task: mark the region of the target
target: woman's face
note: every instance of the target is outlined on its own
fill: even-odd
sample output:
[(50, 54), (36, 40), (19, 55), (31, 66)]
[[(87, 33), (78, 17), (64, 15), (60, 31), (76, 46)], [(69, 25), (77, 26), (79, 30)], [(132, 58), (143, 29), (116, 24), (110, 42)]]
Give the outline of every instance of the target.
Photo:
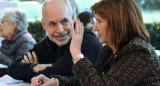
[(103, 20), (105, 19), (103, 18), (97, 14), (96, 15), (96, 21), (95, 25), (93, 29), (95, 32), (96, 30), (99, 36), (99, 39), (100, 43), (103, 43), (101, 44), (106, 43), (107, 45), (107, 41), (108, 43), (110, 39), (109, 34), (110, 36), (109, 32), (107, 32), (109, 28), (108, 23), (108, 21), (107, 20)]
[(14, 33), (15, 25), (14, 23), (10, 23), (9, 24), (8, 19), (5, 15), (2, 19), (2, 20), (0, 24), (0, 36), (6, 39), (7, 39)]

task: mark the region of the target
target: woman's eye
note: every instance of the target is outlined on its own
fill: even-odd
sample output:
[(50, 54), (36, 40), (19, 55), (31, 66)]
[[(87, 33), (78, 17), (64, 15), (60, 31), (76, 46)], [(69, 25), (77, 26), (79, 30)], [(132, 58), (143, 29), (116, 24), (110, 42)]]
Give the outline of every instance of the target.
[(99, 21), (96, 22), (101, 23), (102, 21), (97, 20)]

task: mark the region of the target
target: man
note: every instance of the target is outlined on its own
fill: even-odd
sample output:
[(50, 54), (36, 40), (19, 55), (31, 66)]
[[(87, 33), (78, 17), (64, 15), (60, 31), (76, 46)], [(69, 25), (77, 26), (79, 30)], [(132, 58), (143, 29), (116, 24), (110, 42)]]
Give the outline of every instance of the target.
[[(48, 34), (48, 36), (40, 41), (39, 43), (35, 45), (33, 49), (29, 51), (29, 53), (22, 58), (18, 60), (11, 64), (9, 68), (9, 75), (16, 79), (28, 81), (30, 82), (30, 79), (34, 76), (36, 76), (40, 74), (43, 74), (48, 77), (55, 75), (72, 76), (71, 68), (73, 64), (72, 59), (72, 57), (69, 50), (71, 37), (70, 24), (74, 25), (73, 24), (72, 15), (72, 10), (68, 0), (45, 0), (47, 1), (43, 4), (42, 13), (42, 24), (44, 28)], [(91, 63), (95, 61), (100, 50), (102, 46), (99, 42), (97, 37), (90, 31), (86, 29), (85, 30), (82, 46), (82, 50), (83, 54), (91, 60)]]

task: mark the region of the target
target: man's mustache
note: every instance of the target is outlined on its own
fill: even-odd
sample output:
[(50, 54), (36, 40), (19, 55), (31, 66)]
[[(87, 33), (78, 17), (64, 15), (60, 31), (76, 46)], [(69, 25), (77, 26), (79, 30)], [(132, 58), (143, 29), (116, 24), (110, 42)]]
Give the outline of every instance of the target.
[(56, 34), (52, 34), (52, 37), (58, 37), (65, 36), (71, 32), (69, 31), (63, 31), (62, 33)]

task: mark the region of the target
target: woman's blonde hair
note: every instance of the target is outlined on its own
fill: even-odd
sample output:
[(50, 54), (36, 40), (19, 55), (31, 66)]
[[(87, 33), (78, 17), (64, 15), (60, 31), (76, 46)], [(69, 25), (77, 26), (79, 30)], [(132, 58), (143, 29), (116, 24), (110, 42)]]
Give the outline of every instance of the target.
[(108, 21), (109, 28), (107, 32), (108, 32), (113, 35), (109, 36), (110, 38), (111, 36), (111, 41), (114, 46), (119, 49), (126, 45), (127, 43), (135, 37), (137, 36), (142, 38), (143, 39), (148, 42), (150, 42), (150, 37), (148, 32), (143, 22), (143, 20), (141, 12), (139, 8), (134, 0), (100, 0), (100, 1), (94, 4), (91, 8), (92, 12), (94, 15), (97, 14), (103, 18)]

